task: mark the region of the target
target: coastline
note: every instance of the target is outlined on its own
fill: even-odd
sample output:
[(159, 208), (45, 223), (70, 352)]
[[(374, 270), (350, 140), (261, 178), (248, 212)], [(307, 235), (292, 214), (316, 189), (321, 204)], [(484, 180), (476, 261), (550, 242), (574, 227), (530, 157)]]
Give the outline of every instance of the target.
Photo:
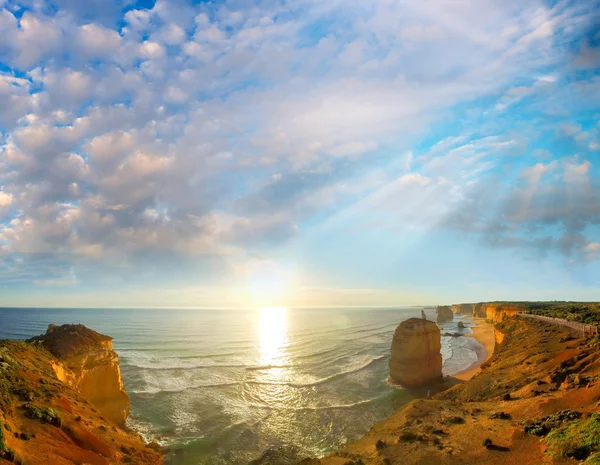
[(476, 375), (481, 372), (481, 365), (485, 363), (493, 355), (495, 344), (495, 338), (494, 325), (488, 322), (483, 318), (476, 318), (470, 318), (474, 325), (472, 329), (472, 333), (464, 336), (473, 338), (477, 343), (474, 348), (477, 354), (478, 359), (468, 368), (454, 375), (454, 378), (464, 381), (467, 381)]

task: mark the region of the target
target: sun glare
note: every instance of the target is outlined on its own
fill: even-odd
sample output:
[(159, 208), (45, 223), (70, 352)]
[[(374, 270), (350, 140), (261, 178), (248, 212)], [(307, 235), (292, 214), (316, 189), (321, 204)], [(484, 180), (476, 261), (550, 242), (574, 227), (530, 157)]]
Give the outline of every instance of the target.
[(285, 356), (285, 348), (287, 341), (287, 309), (283, 307), (268, 307), (260, 310), (259, 323), (259, 336), (260, 358), (261, 363), (265, 365), (271, 365), (280, 363)]
[(289, 296), (292, 280), (292, 271), (284, 264), (272, 261), (258, 261), (247, 268), (246, 284), (249, 295), (250, 302), (257, 307), (273, 307), (286, 300)]

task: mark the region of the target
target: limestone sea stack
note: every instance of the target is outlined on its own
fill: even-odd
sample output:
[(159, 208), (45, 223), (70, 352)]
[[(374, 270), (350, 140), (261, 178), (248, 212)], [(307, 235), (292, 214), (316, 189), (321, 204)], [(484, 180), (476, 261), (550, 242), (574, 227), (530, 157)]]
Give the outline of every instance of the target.
[(416, 388), (442, 380), (442, 370), (441, 339), (440, 330), (434, 322), (418, 318), (412, 318), (403, 322), (396, 328), (391, 347), (391, 355), (389, 364), (390, 370), (390, 376), (393, 381), (407, 388)]
[(82, 325), (50, 325), (45, 335), (38, 336), (30, 341), (40, 343), (61, 362), (69, 370), (65, 370), (58, 364), (53, 366), (57, 376), (60, 380), (69, 384), (80, 391), (108, 420), (123, 428), (130, 410), (130, 402), (127, 394), (124, 390), (117, 353), (113, 350), (112, 338), (96, 332)]
[(451, 307), (449, 306), (438, 306), (436, 310), (436, 318), (438, 323), (441, 323), (454, 320), (453, 319), (454, 313)]

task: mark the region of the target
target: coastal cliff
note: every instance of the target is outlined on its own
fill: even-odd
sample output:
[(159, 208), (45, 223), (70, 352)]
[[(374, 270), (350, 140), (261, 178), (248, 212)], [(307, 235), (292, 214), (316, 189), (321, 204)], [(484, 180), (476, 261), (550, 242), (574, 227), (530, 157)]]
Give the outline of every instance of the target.
[(518, 313), (527, 313), (527, 306), (523, 304), (513, 303), (505, 303), (502, 302), (498, 303), (482, 303), (481, 313), (485, 313), (486, 320), (492, 323), (498, 323), (504, 320), (505, 318), (514, 316)]
[(407, 388), (414, 388), (442, 380), (442, 374), (441, 339), (440, 330), (434, 322), (417, 318), (412, 318), (401, 323), (395, 330), (391, 347), (391, 355), (389, 363), (390, 376), (393, 381)]
[[(513, 316), (517, 313), (527, 313), (528, 308), (527, 304), (523, 303), (493, 302), (481, 302), (479, 303), (470, 303), (454, 304), (449, 307), (453, 313), (460, 315), (464, 315), (487, 319), (488, 321), (493, 323), (500, 322), (505, 317)], [(440, 308), (445, 308), (449, 306), (441, 306)]]
[(464, 304), (455, 304), (451, 306), (451, 310), (455, 313), (461, 315), (463, 315), (472, 316), (474, 312), (474, 306), (477, 304), (472, 304), (468, 303)]
[(436, 321), (439, 323), (447, 322), (448, 321), (452, 321), (453, 319), (454, 314), (451, 307), (449, 306), (438, 306), (436, 309)]
[(600, 399), (600, 341), (596, 338), (579, 338), (564, 328), (539, 321), (504, 315), (501, 322), (496, 324), (496, 348), (491, 359), (482, 366), (483, 370), (467, 382), (453, 387), (428, 399), (414, 399), (398, 410), (388, 419), (374, 426), (366, 435), (327, 457), (303, 461), (304, 465), (426, 465), (431, 464), (450, 465), (461, 464), (486, 465), (517, 462), (523, 465), (574, 465), (584, 463), (588, 465), (600, 463), (600, 416), (597, 412)]
[(113, 350), (112, 338), (98, 333), (82, 325), (66, 325), (60, 326), (50, 325), (45, 335), (39, 336), (29, 341), (40, 343), (61, 362), (68, 369), (67, 373), (60, 365), (54, 364), (55, 374), (62, 381), (69, 384), (78, 390), (108, 419), (123, 429), (130, 409), (129, 398), (123, 388), (123, 383), (117, 353)]
[(0, 341), (0, 445), (0, 464), (10, 463), (66, 465), (80, 464), (107, 465), (122, 463), (145, 465), (162, 465), (163, 458), (156, 444), (149, 446), (136, 434), (123, 428), (129, 408), (129, 402), (122, 388), (118, 359), (112, 348), (112, 340), (80, 325), (68, 325), (60, 327), (51, 326), (46, 334), (28, 341)]

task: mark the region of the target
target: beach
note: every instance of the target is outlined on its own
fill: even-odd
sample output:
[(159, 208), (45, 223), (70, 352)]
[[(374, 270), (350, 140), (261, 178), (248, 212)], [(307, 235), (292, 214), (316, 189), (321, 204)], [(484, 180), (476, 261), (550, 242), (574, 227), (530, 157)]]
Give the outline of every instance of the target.
[(474, 344), (473, 347), (477, 354), (478, 359), (468, 368), (454, 375), (454, 377), (460, 380), (466, 381), (470, 379), (481, 371), (481, 365), (487, 361), (493, 354), (495, 345), (495, 338), (494, 325), (488, 322), (483, 318), (472, 318), (473, 326), (471, 334), (465, 336), (473, 338), (480, 344)]

